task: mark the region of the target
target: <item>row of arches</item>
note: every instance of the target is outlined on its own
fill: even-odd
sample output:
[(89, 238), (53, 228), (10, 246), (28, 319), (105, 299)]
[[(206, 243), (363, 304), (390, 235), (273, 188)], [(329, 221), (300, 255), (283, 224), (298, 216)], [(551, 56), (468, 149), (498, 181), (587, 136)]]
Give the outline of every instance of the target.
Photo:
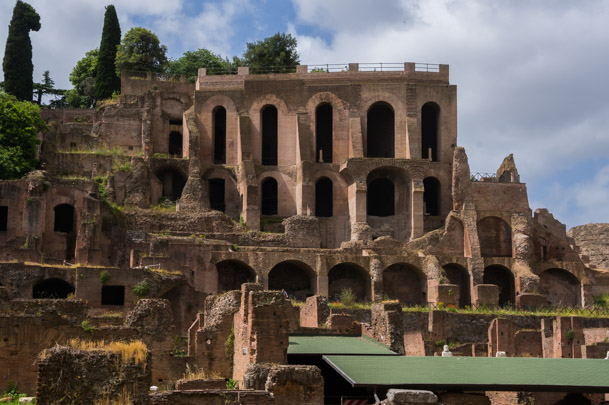
[[(384, 299), (398, 299), (403, 306), (427, 305), (427, 279), (424, 273), (415, 266), (407, 263), (394, 263), (382, 271), (382, 286)], [(304, 263), (296, 260), (287, 260), (274, 265), (266, 276), (269, 290), (286, 290), (290, 296), (298, 300), (304, 300), (309, 296), (317, 294), (317, 273)], [(540, 291), (551, 305), (559, 307), (577, 307), (582, 305), (581, 296), (581, 283), (574, 275), (564, 269), (550, 268), (540, 274)], [(331, 300), (339, 300), (343, 290), (350, 289), (358, 301), (370, 301), (372, 286), (370, 275), (363, 267), (354, 263), (341, 263), (332, 267), (328, 273), (328, 295)], [(249, 265), (237, 260), (225, 260), (216, 264), (218, 276), (218, 292), (240, 289), (242, 283), (257, 281), (257, 274)], [(484, 270), (482, 284), (494, 284), (500, 288), (499, 306), (513, 306), (516, 298), (513, 273), (507, 268), (500, 265), (489, 265)], [(39, 299), (58, 299), (67, 298), (75, 292), (74, 285), (60, 278), (49, 278), (40, 281), (33, 286), (32, 297)], [(443, 266), (442, 272), (448, 283), (458, 285), (460, 289), (459, 306), (471, 305), (470, 276), (467, 270), (455, 263)], [(101, 305), (124, 305), (125, 286), (104, 286), (102, 290)]]
[[(370, 106), (367, 112), (367, 127), (365, 149), (365, 157), (395, 158), (395, 112), (391, 104), (384, 101), (379, 101)], [(322, 102), (315, 108), (315, 162), (322, 163), (333, 163), (334, 121), (334, 108), (329, 102)], [(277, 165), (278, 159), (279, 116), (277, 107), (272, 104), (265, 104), (260, 111), (260, 125), (262, 149), (261, 160), (262, 165)], [(438, 157), (440, 109), (436, 103), (428, 102), (421, 108), (421, 158), (437, 161)], [(213, 160), (214, 164), (226, 164), (227, 134), (226, 109), (222, 106), (216, 106), (212, 111), (212, 138)], [(180, 135), (180, 150), (181, 154), (181, 133)], [(170, 148), (172, 143), (170, 135)]]

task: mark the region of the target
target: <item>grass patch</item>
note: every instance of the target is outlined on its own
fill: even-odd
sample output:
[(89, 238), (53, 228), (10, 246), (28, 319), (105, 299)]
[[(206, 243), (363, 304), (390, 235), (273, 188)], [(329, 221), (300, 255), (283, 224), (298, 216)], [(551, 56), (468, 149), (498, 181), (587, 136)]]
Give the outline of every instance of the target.
[(207, 379), (223, 379), (222, 375), (216, 371), (206, 372), (202, 369), (192, 367), (187, 363), (185, 372), (182, 378), (184, 380)]
[(123, 364), (128, 363), (132, 358), (135, 364), (141, 364), (146, 360), (147, 354), (147, 348), (146, 344), (138, 340), (129, 342), (117, 341), (107, 342), (102, 340), (100, 341), (85, 341), (78, 339), (71, 339), (67, 345), (76, 350), (87, 351), (101, 351), (109, 353), (120, 353)]

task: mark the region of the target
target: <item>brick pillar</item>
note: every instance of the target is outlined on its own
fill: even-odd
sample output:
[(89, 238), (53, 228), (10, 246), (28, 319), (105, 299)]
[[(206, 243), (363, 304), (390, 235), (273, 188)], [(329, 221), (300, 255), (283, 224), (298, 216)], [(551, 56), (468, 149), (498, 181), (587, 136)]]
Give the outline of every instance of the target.
[(312, 181), (312, 163), (309, 161), (299, 163), (297, 170), (296, 202), (297, 214), (303, 216), (310, 215), (315, 216), (315, 192), (314, 185)]
[(351, 225), (358, 222), (366, 222), (366, 193), (367, 189), (365, 181), (360, 182), (356, 181), (348, 186), (348, 194), (349, 212)]
[(583, 333), (583, 325), (582, 318), (576, 317), (557, 317), (553, 323), (553, 350), (555, 358), (581, 358), (582, 356), (581, 346), (585, 344), (585, 341)]
[(424, 234), (424, 215), (423, 192), (424, 192), (423, 181), (421, 178), (413, 178), (411, 184), (412, 193), (411, 196), (411, 239), (418, 238)]
[(508, 319), (494, 318), (488, 330), (488, 357), (495, 357), (497, 351), (501, 351), (506, 352), (507, 356), (514, 356), (514, 333), (515, 333), (512, 322)]

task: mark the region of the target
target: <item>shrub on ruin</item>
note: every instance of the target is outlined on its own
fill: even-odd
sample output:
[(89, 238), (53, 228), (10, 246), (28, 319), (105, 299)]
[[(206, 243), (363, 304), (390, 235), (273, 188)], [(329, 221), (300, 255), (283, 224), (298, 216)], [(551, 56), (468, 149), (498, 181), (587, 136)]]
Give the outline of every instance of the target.
[(103, 270), (103, 271), (99, 273), (99, 279), (102, 284), (104, 284), (108, 282), (110, 278), (110, 275), (108, 271), (107, 270)]
[(340, 302), (346, 306), (353, 306), (355, 303), (357, 298), (356, 296), (350, 288), (343, 288), (340, 293), (339, 298)]
[(119, 76), (122, 70), (161, 72), (167, 62), (166, 52), (168, 47), (161, 45), (157, 36), (147, 29), (140, 27), (134, 27), (127, 32), (121, 41), (116, 56), (116, 72)]
[(136, 296), (136, 297), (141, 298), (146, 297), (149, 293), (149, 286), (146, 280), (144, 280), (140, 282), (133, 286), (133, 291)]

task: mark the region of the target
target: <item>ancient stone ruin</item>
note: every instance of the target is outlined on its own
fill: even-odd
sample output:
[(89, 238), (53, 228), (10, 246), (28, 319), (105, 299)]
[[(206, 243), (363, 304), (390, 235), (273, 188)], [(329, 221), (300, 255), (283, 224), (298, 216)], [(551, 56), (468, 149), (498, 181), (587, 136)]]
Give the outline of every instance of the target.
[[(580, 318), (580, 313), (534, 313), (541, 308), (586, 308), (609, 292), (609, 252), (604, 246), (608, 227), (569, 230), (544, 208), (532, 212), (512, 154), (507, 156), (494, 174), (471, 173), (465, 150), (457, 145), (457, 87), (449, 82), (449, 66), (406, 63), (391, 71), (369, 71), (352, 62), (341, 72), (317, 72), (299, 65), (295, 73), (252, 74), (244, 67), (235, 75), (209, 75), (201, 68), (195, 83), (138, 72), (123, 72), (120, 99), (86, 110), (43, 110), (50, 131), (43, 135), (40, 151), (41, 168), (19, 180), (0, 181), (0, 387), (15, 381), (23, 392), (38, 393), (39, 403), (62, 403), (61, 390), (84, 402), (129, 395), (133, 403), (303, 404), (340, 403), (341, 393), (388, 403), (500, 404), (559, 403), (568, 393), (373, 391), (348, 387), (319, 357), (299, 357), (290, 352), (294, 336), (353, 337), (405, 356), (441, 356), (446, 344), (453, 356), (516, 356), (554, 358), (604, 358), (608, 350), (609, 322), (606, 311)], [(116, 353), (75, 348), (68, 343), (74, 339), (95, 342), (141, 342), (147, 347), (145, 361), (136, 364)], [(598, 404), (601, 393), (576, 393)], [(514, 311), (499, 316), (492, 310), (500, 306)], [(64, 378), (59, 386), (50, 382), (59, 372)], [(89, 368), (101, 370), (89, 377)]]

